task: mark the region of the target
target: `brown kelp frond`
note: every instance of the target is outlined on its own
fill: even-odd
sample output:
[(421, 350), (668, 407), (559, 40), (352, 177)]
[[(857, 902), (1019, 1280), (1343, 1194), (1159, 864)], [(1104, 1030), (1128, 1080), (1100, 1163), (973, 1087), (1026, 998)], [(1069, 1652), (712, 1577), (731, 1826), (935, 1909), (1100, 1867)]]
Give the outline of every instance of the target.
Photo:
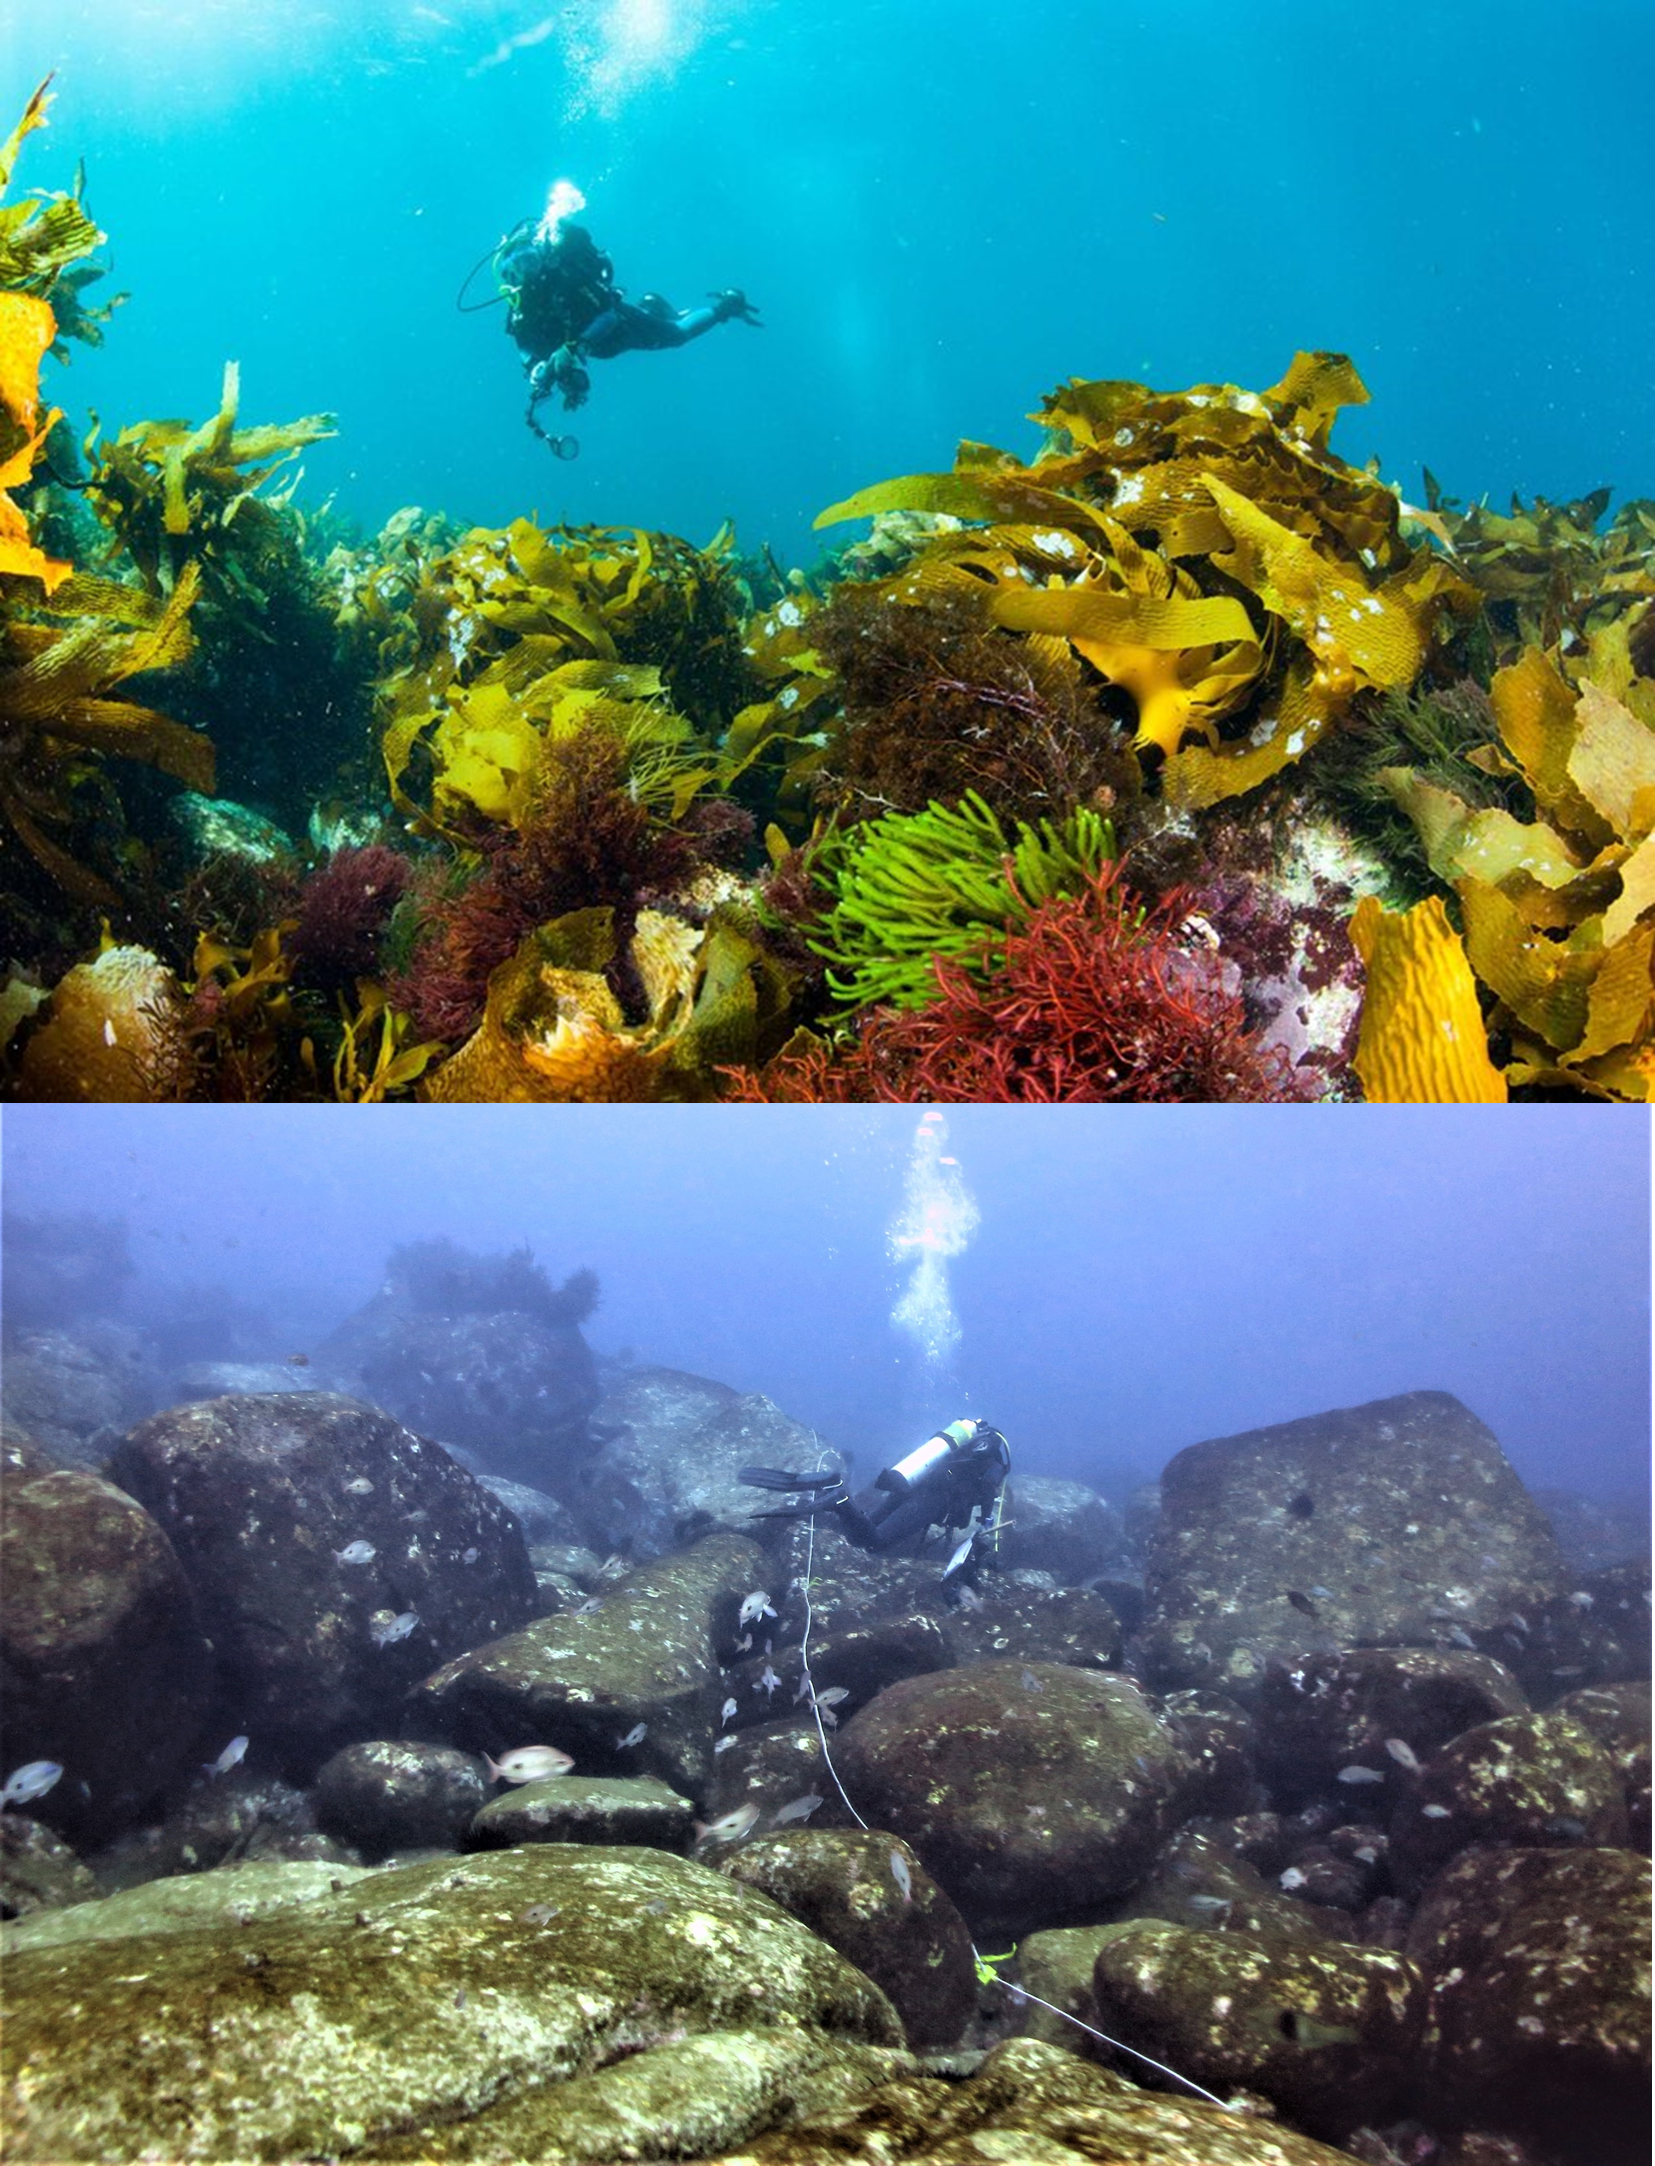
[(17, 203), (3, 202), (23, 141), (34, 129), (46, 125), (50, 76), (34, 92), (16, 129), (0, 149), (0, 292), (25, 295), (46, 303), (52, 311), (51, 351), (65, 359), (64, 341), (72, 338), (91, 345), (102, 344), (103, 326), (124, 295), (98, 307), (89, 307), (82, 298), (85, 288), (106, 274), (103, 267), (88, 260), (106, 238), (84, 209), (80, 176), (73, 192), (34, 191)]
[(1583, 641), (1610, 624), (1627, 619), (1655, 594), (1655, 501), (1629, 501), (1604, 524), (1611, 491), (1602, 487), (1560, 506), (1538, 496), (1527, 506), (1514, 496), (1505, 515), (1477, 503), (1463, 509), (1446, 496), (1427, 469), (1424, 509), (1404, 506), (1405, 516), (1428, 522), (1453, 551), (1457, 568), (1484, 598), (1498, 638), (1500, 662), (1512, 662), (1525, 644), (1551, 650), (1570, 639)]
[[(87, 496), (101, 521), (129, 555), (152, 591), (169, 592), (187, 562), (202, 560), (210, 582), (233, 586), (242, 579), (241, 568), (266, 540), (286, 497), (281, 490), (262, 496), (262, 486), (309, 445), (336, 433), (333, 416), (312, 416), (290, 424), (238, 429), (239, 369), (232, 362), (226, 366), (220, 410), (199, 428), (182, 421), (141, 422), (127, 427), (109, 443), (89, 439), (85, 450), (92, 469)], [(295, 469), (285, 485), (289, 493), (298, 476)]]
[[(1440, 968), (1445, 939), (1493, 997), (1492, 1030), (1511, 1050), (1504, 1083), (1642, 1102), (1655, 1088), (1655, 987), (1655, 713), (1648, 679), (1638, 679), (1624, 699), (1588, 677), (1576, 689), (1552, 660), (1532, 647), (1494, 678), (1490, 696), (1501, 742), (1501, 769), (1519, 778), (1533, 804), (1533, 818), (1520, 818), (1503, 806), (1480, 807), (1412, 769), (1392, 769), (1385, 779), (1419, 834), (1433, 872), (1457, 897), (1464, 924), (1463, 948), (1445, 924), (1433, 943), (1432, 968)], [(1430, 1037), (1436, 1017), (1430, 997), (1415, 997), (1421, 962), (1389, 1013), (1366, 1019), (1359, 1062), (1371, 1095), (1389, 1095), (1371, 1077), (1409, 1076), (1410, 1058), (1395, 1048), (1402, 1032)], [(1386, 923), (1369, 910), (1367, 934), (1376, 944), (1388, 936)]]
[(1031, 467), (983, 445), (963, 445), (951, 475), (911, 476), (869, 489), (823, 513), (816, 524), (908, 509), (974, 523), (927, 539), (886, 586), (892, 604), (917, 604), (925, 594), (968, 580), (985, 585), (990, 619), (1012, 632), (1067, 641), (1097, 675), (1132, 696), (1139, 752), (1161, 754), (1160, 787), (1171, 803), (1191, 812), (1254, 789), (1300, 758), (1344, 718), (1358, 692), (1408, 687), (1435, 652), (1447, 620), (1477, 607), (1476, 593), (1440, 558), (1403, 537), (1398, 499), (1372, 475), (1337, 458), (1327, 443), (1338, 409), (1367, 395), (1344, 355), (1300, 354), (1281, 382), (1260, 395), (1219, 384), (1162, 394), (1132, 382), (1071, 383), (1048, 397), (1039, 415), (1049, 446)]

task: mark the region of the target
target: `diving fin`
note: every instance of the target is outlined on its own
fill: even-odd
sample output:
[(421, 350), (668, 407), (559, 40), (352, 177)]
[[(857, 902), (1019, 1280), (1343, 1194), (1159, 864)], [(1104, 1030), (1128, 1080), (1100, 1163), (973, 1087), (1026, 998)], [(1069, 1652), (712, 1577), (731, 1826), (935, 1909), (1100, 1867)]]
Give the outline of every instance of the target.
[(771, 1468), (751, 1466), (739, 1470), (738, 1480), (745, 1485), (778, 1492), (830, 1488), (840, 1485), (843, 1476), (836, 1472), (803, 1476)]

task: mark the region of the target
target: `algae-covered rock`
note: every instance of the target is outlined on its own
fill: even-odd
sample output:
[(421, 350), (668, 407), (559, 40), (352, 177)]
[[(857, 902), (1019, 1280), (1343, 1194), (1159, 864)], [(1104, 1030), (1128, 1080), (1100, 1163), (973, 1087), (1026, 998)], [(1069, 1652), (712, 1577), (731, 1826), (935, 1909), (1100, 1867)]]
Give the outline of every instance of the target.
[[(731, 1743), (715, 1753), (711, 1774), (703, 1796), (703, 1818), (712, 1821), (748, 1804), (756, 1807), (765, 1821), (798, 1801), (816, 1797), (822, 1801), (809, 1815), (811, 1826), (849, 1827), (854, 1824), (824, 1761), (815, 1724), (796, 1719), (760, 1729), (725, 1733)], [(803, 1718), (802, 1707), (794, 1715)]]
[(321, 1828), (359, 1846), (368, 1856), (381, 1856), (393, 1850), (426, 1846), (456, 1847), (489, 1794), (482, 1767), (474, 1757), (447, 1747), (397, 1740), (375, 1740), (344, 1747), (321, 1767), (314, 1786), (315, 1814)]
[[(163, 1402), (162, 1382), (144, 1335), (131, 1325), (102, 1317), (88, 1317), (67, 1328), (59, 1326), (23, 1331), (8, 1339), (0, 1394), (7, 1418), (21, 1428), (60, 1465), (96, 1471), (122, 1432)], [(106, 1237), (103, 1255), (114, 1270), (114, 1246)]]
[(1416, 1392), (1192, 1445), (1174, 1456), (1162, 1476), (1162, 1506), (1147, 1564), (1148, 1603), (1139, 1647), (1144, 1676), (1159, 1691), (1217, 1684), (1250, 1705), (1274, 1657), (1292, 1666), (1325, 1646), (1463, 1646), (1477, 1628), (1499, 1629), (1508, 1617), (1560, 1590), (1565, 1568), (1547, 1523), (1487, 1428), (1449, 1393)]
[(690, 2035), (732, 2030), (819, 2034), (871, 2046), (901, 2045), (897, 2015), (875, 1985), (766, 1898), (690, 1862), (653, 1850), (540, 1845), (379, 1873), (303, 1910), (255, 1918), (232, 1934), (212, 1929), (111, 1940), (23, 1950), (6, 1963), (8, 2150), (15, 2160), (333, 2156), (376, 2152), (380, 2139), (449, 2125)]
[(949, 1613), (945, 1629), (959, 1664), (989, 1661), (1049, 1662), (1076, 1668), (1104, 1668), (1116, 1661), (1121, 1645), (1121, 1627), (1109, 1603), (1095, 1591), (1075, 1587), (1047, 1588), (1009, 1583), (998, 1575), (986, 1574), (981, 1585), (982, 1608), (963, 1608)]
[(161, 1527), (133, 1498), (90, 1473), (63, 1469), (9, 1485), (0, 1537), (0, 1692), (5, 1702), (7, 1768), (38, 1759), (58, 1761), (65, 1776), (39, 1802), (36, 1816), (74, 1839), (106, 1840), (133, 1821), (182, 1770), (199, 1740), (214, 1695), (213, 1661), (179, 1560)]
[(906, 2159), (932, 2166), (982, 2166), (993, 2160), (1012, 2166), (1066, 2166), (1083, 2161), (1132, 2161), (1134, 2166), (1349, 2166), (1346, 2155), (1287, 2128), (1176, 2093), (1156, 2095), (1031, 2037), (1004, 2042), (965, 2083), (913, 2076), (886, 2081), (844, 2107), (812, 2115), (708, 2166), (825, 2166), (828, 2161), (875, 2166)]
[(1095, 2032), (1101, 2024), (1093, 1988), (1093, 1969), (1102, 1944), (1117, 1928), (1112, 1924), (1045, 1929), (1027, 1936), (1017, 1946), (1015, 1981), (1033, 1997), (1022, 2001), (1019, 2019), (1021, 2036), (1046, 2042), (1068, 2054), (1095, 2059), (1105, 2050), (1083, 2025)]
[(1103, 2030), (1223, 2094), (1239, 2086), (1266, 2095), (1299, 2124), (1334, 2141), (1364, 2119), (1380, 2119), (1405, 2097), (1426, 2022), (1427, 1998), (1424, 1974), (1399, 1952), (1328, 1941), (1309, 1943), (1264, 1933), (1213, 1934), (1151, 1919), (1116, 1926), (1104, 1939), (1095, 1961), (1093, 1985)]
[(1288, 1811), (1317, 1796), (1339, 1797), (1338, 1771), (1354, 1765), (1369, 1767), (1385, 1779), (1373, 1790), (1388, 1803), (1407, 1791), (1402, 1766), (1386, 1747), (1398, 1739), (1422, 1762), (1456, 1736), (1479, 1725), (1527, 1711), (1526, 1697), (1513, 1673), (1484, 1653), (1454, 1649), (1360, 1647), (1314, 1653), (1295, 1663), (1271, 1664), (1256, 1697), (1256, 1745), (1261, 1771), (1278, 1804)]
[(1131, 1683), (1113, 1675), (1057, 1665), (993, 1662), (897, 1683), (871, 1703), (841, 1732), (835, 1757), (847, 1791), (866, 1820), (904, 1837), (979, 1932), (1009, 1934), (1092, 1915), (1141, 1879), (1160, 1840), (1174, 1822), (1192, 1770), (1166, 1727)]
[[(441, 1448), (368, 1405), (323, 1392), (231, 1396), (174, 1408), (132, 1430), (111, 1460), (113, 1476), (156, 1515), (177, 1550), (248, 1733), (287, 1741), (300, 1755), (345, 1734), (384, 1733), (410, 1684), (440, 1659), (507, 1630), (532, 1613), (536, 1586), (522, 1536), (511, 1514)], [(411, 1612), (415, 1623), (392, 1640), (384, 1632)]]
[(755, 1521), (754, 1514), (774, 1500), (739, 1482), (739, 1471), (748, 1464), (835, 1471), (840, 1463), (815, 1432), (786, 1414), (761, 1394), (741, 1394), (721, 1383), (668, 1368), (634, 1369), (606, 1394), (595, 1411), (594, 1430), (608, 1439), (565, 1488), (569, 1502), (596, 1545), (647, 1558), (671, 1550), (688, 1535), (721, 1528), (751, 1536), (774, 1552), (788, 1543), (789, 1523)]
[(1630, 1846), (1648, 1852), (1651, 1844), (1651, 1692), (1648, 1685), (1629, 1682), (1595, 1687), (1570, 1694), (1551, 1711), (1581, 1724), (1607, 1752), (1625, 1787)]
[(1221, 1932), (1268, 1933), (1282, 1938), (1315, 1942), (1327, 1937), (1328, 1928), (1312, 1902), (1296, 1902), (1215, 1836), (1196, 1826), (1186, 1826), (1174, 1836), (1155, 1861), (1151, 1874), (1120, 1909), (1121, 1918), (1157, 1918), (1193, 1929)]
[(1613, 1759), (1585, 1724), (1569, 1711), (1519, 1714), (1477, 1726), (1452, 1741), (1427, 1764), (1397, 1808), (1391, 1828), (1390, 1866), (1401, 1893), (1412, 1894), (1450, 1857), (1472, 1842), (1540, 1848), (1592, 1848), (1625, 1844), (1629, 1832), (1625, 1782)]
[(702, 2158), (759, 2133), (863, 2096), (872, 2086), (912, 2074), (916, 2065), (907, 2052), (793, 2028), (706, 2033), (651, 2048), (574, 2079), (511, 2098), (456, 2126), (431, 2123), (375, 2143), (375, 2160), (523, 2159), (541, 2166), (612, 2166), (617, 2159)]
[(1075, 1584), (1094, 1575), (1124, 1552), (1125, 1534), (1120, 1515), (1095, 1491), (1078, 1482), (1017, 1473), (1007, 1485), (1004, 1512), (1009, 1523), (997, 1546), (997, 1560), (1004, 1569), (1031, 1568), (1050, 1572), (1061, 1584)]
[(1649, 2155), (1650, 2003), (1649, 1939), (1650, 1871), (1647, 1860), (1613, 1848), (1571, 1852), (1488, 1848), (1458, 1857), (1426, 1890), (1409, 1928), (1407, 1951), (1430, 1972), (1430, 2014), (1425, 2046), (1434, 2110), (1453, 2121), (1482, 2120), (1557, 2149), (1565, 2159), (1642, 2166)]
[[(721, 1698), (712, 1650), (715, 1619), (753, 1586), (766, 1561), (758, 1546), (737, 1535), (721, 1532), (678, 1554), (643, 1565), (613, 1584), (599, 1609), (589, 1614), (564, 1612), (461, 1655), (422, 1681), (410, 1700), (416, 1715), (468, 1749), (498, 1753), (532, 1741), (554, 1744), (572, 1755), (579, 1774), (654, 1775), (687, 1795), (697, 1792), (709, 1769)], [(645, 1735), (632, 1746), (620, 1743), (642, 1723)]]
[(21, 1812), (10, 1810), (0, 1815), (0, 1919), (19, 1919), (47, 1910), (55, 1910), (95, 1900), (100, 1892), (95, 1878), (69, 1845), (42, 1823)]
[(912, 2047), (945, 2047), (958, 2040), (976, 2005), (976, 1984), (971, 1939), (963, 1918), (906, 1845), (876, 1831), (789, 1828), (750, 1843), (720, 1867), (730, 1877), (763, 1890), (880, 1985), (900, 2013)]
[(577, 1774), (544, 1779), (516, 1787), (482, 1806), (470, 1824), (471, 1841), (483, 1849), (538, 1842), (634, 1845), (682, 1853), (689, 1849), (694, 1828), (690, 1802), (664, 1784), (649, 1777), (621, 1778), (588, 1777)]
[(240, 1928), (271, 1913), (314, 1905), (371, 1876), (369, 1868), (328, 1862), (258, 1861), (150, 1881), (76, 1906), (72, 1911), (38, 1914), (3, 1930), (0, 1945), (8, 1954), (19, 1950), (160, 1934), (208, 1932), (218, 1927)]
[(1253, 1752), (1254, 1726), (1246, 1711), (1222, 1692), (1185, 1691), (1166, 1696), (1161, 1711), (1178, 1742), (1194, 1766), (1187, 1804), (1192, 1812), (1210, 1815), (1241, 1812), (1262, 1799)]

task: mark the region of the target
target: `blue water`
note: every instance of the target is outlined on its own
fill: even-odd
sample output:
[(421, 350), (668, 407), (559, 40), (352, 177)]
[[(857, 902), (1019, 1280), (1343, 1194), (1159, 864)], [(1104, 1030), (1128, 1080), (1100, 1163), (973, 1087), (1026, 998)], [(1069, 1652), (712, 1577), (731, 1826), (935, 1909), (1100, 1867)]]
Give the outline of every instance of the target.
[[(5, 126), (40, 75), (58, 70), (51, 130), (26, 146), (19, 185), (66, 186), (80, 160), (127, 304), (101, 353), (79, 352), (48, 388), (78, 422), (210, 413), (227, 359), (240, 360), (246, 420), (336, 411), (340, 438), (310, 456), (306, 489), (372, 526), (408, 502), (493, 525), (514, 517), (643, 524), (705, 540), (727, 515), (747, 545), (808, 562), (814, 511), (880, 477), (948, 465), (962, 436), (1033, 450), (1027, 412), (1068, 375), (1269, 385), (1299, 346), (1345, 348), (1357, 359), (1374, 403), (1342, 420), (1335, 446), (1416, 492), (1426, 463), (1454, 496), (1655, 494), (1655, 293), (1649, 257), (1655, 14), (1648, 0), (1510, 0), (1293, 10), (1242, 0), (809, 0), (187, 0), (4, 0), (0, 60)], [(574, 464), (558, 464), (523, 428), (520, 368), (497, 311), (465, 317), (453, 305), (466, 270), (563, 175), (577, 181), (621, 285), (690, 306), (709, 289), (740, 284), (763, 310), (762, 332), (731, 324), (689, 349), (598, 364)]]
[(527, 1241), (555, 1281), (590, 1266), (602, 1281), (591, 1344), (763, 1393), (870, 1467), (966, 1411), (1002, 1426), (1022, 1468), (1089, 1482), (1117, 1501), (1188, 1443), (1417, 1389), (1453, 1391), (1492, 1428), (1525, 1481), (1613, 1501), (1648, 1496), (1650, 1420), (1650, 1125), (1644, 1109), (1549, 1105), (1526, 1108), (1210, 1108), (951, 1108), (944, 1134), (979, 1221), (945, 1269), (957, 1343), (934, 1369), (892, 1317), (912, 1274), (890, 1251), (923, 1116), (914, 1108), (406, 1107), (364, 1123), (334, 1107), (8, 1107), (4, 1117), (6, 1211), (26, 1217), (80, 1211), (123, 1222), (137, 1276), (112, 1291), (133, 1323), (213, 1320), (257, 1316), (244, 1357), (282, 1360), (317, 1343), (377, 1290), (391, 1248), (436, 1235), (495, 1253)]

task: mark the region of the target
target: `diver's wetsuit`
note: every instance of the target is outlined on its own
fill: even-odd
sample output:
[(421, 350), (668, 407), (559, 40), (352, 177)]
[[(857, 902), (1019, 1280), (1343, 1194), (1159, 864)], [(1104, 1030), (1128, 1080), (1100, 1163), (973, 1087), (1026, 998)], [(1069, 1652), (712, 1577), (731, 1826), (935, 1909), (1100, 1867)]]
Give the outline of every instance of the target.
[(831, 1511), (850, 1540), (867, 1551), (887, 1554), (933, 1525), (964, 1528), (977, 1510), (985, 1528), (995, 1521), (1001, 1490), (1009, 1470), (1009, 1449), (1002, 1434), (986, 1423), (963, 1420), (951, 1424), (852, 1497), (837, 1477), (797, 1476), (758, 1466), (742, 1469), (740, 1479), (749, 1485), (774, 1490), (817, 1490), (810, 1502), (753, 1515), (757, 1517), (804, 1517), (823, 1510)]
[(520, 229), (495, 255), (497, 275), (510, 303), (506, 326), (522, 352), (530, 380), (528, 425), (557, 449), (566, 441), (549, 437), (538, 421), (536, 408), (555, 391), (568, 411), (583, 405), (591, 388), (585, 359), (611, 359), (627, 351), (658, 350), (685, 345), (732, 318), (757, 325), (757, 316), (738, 289), (724, 289), (703, 306), (680, 311), (653, 293), (634, 304), (614, 285), (613, 265), (584, 228), (565, 221), (553, 240), (541, 240)]

